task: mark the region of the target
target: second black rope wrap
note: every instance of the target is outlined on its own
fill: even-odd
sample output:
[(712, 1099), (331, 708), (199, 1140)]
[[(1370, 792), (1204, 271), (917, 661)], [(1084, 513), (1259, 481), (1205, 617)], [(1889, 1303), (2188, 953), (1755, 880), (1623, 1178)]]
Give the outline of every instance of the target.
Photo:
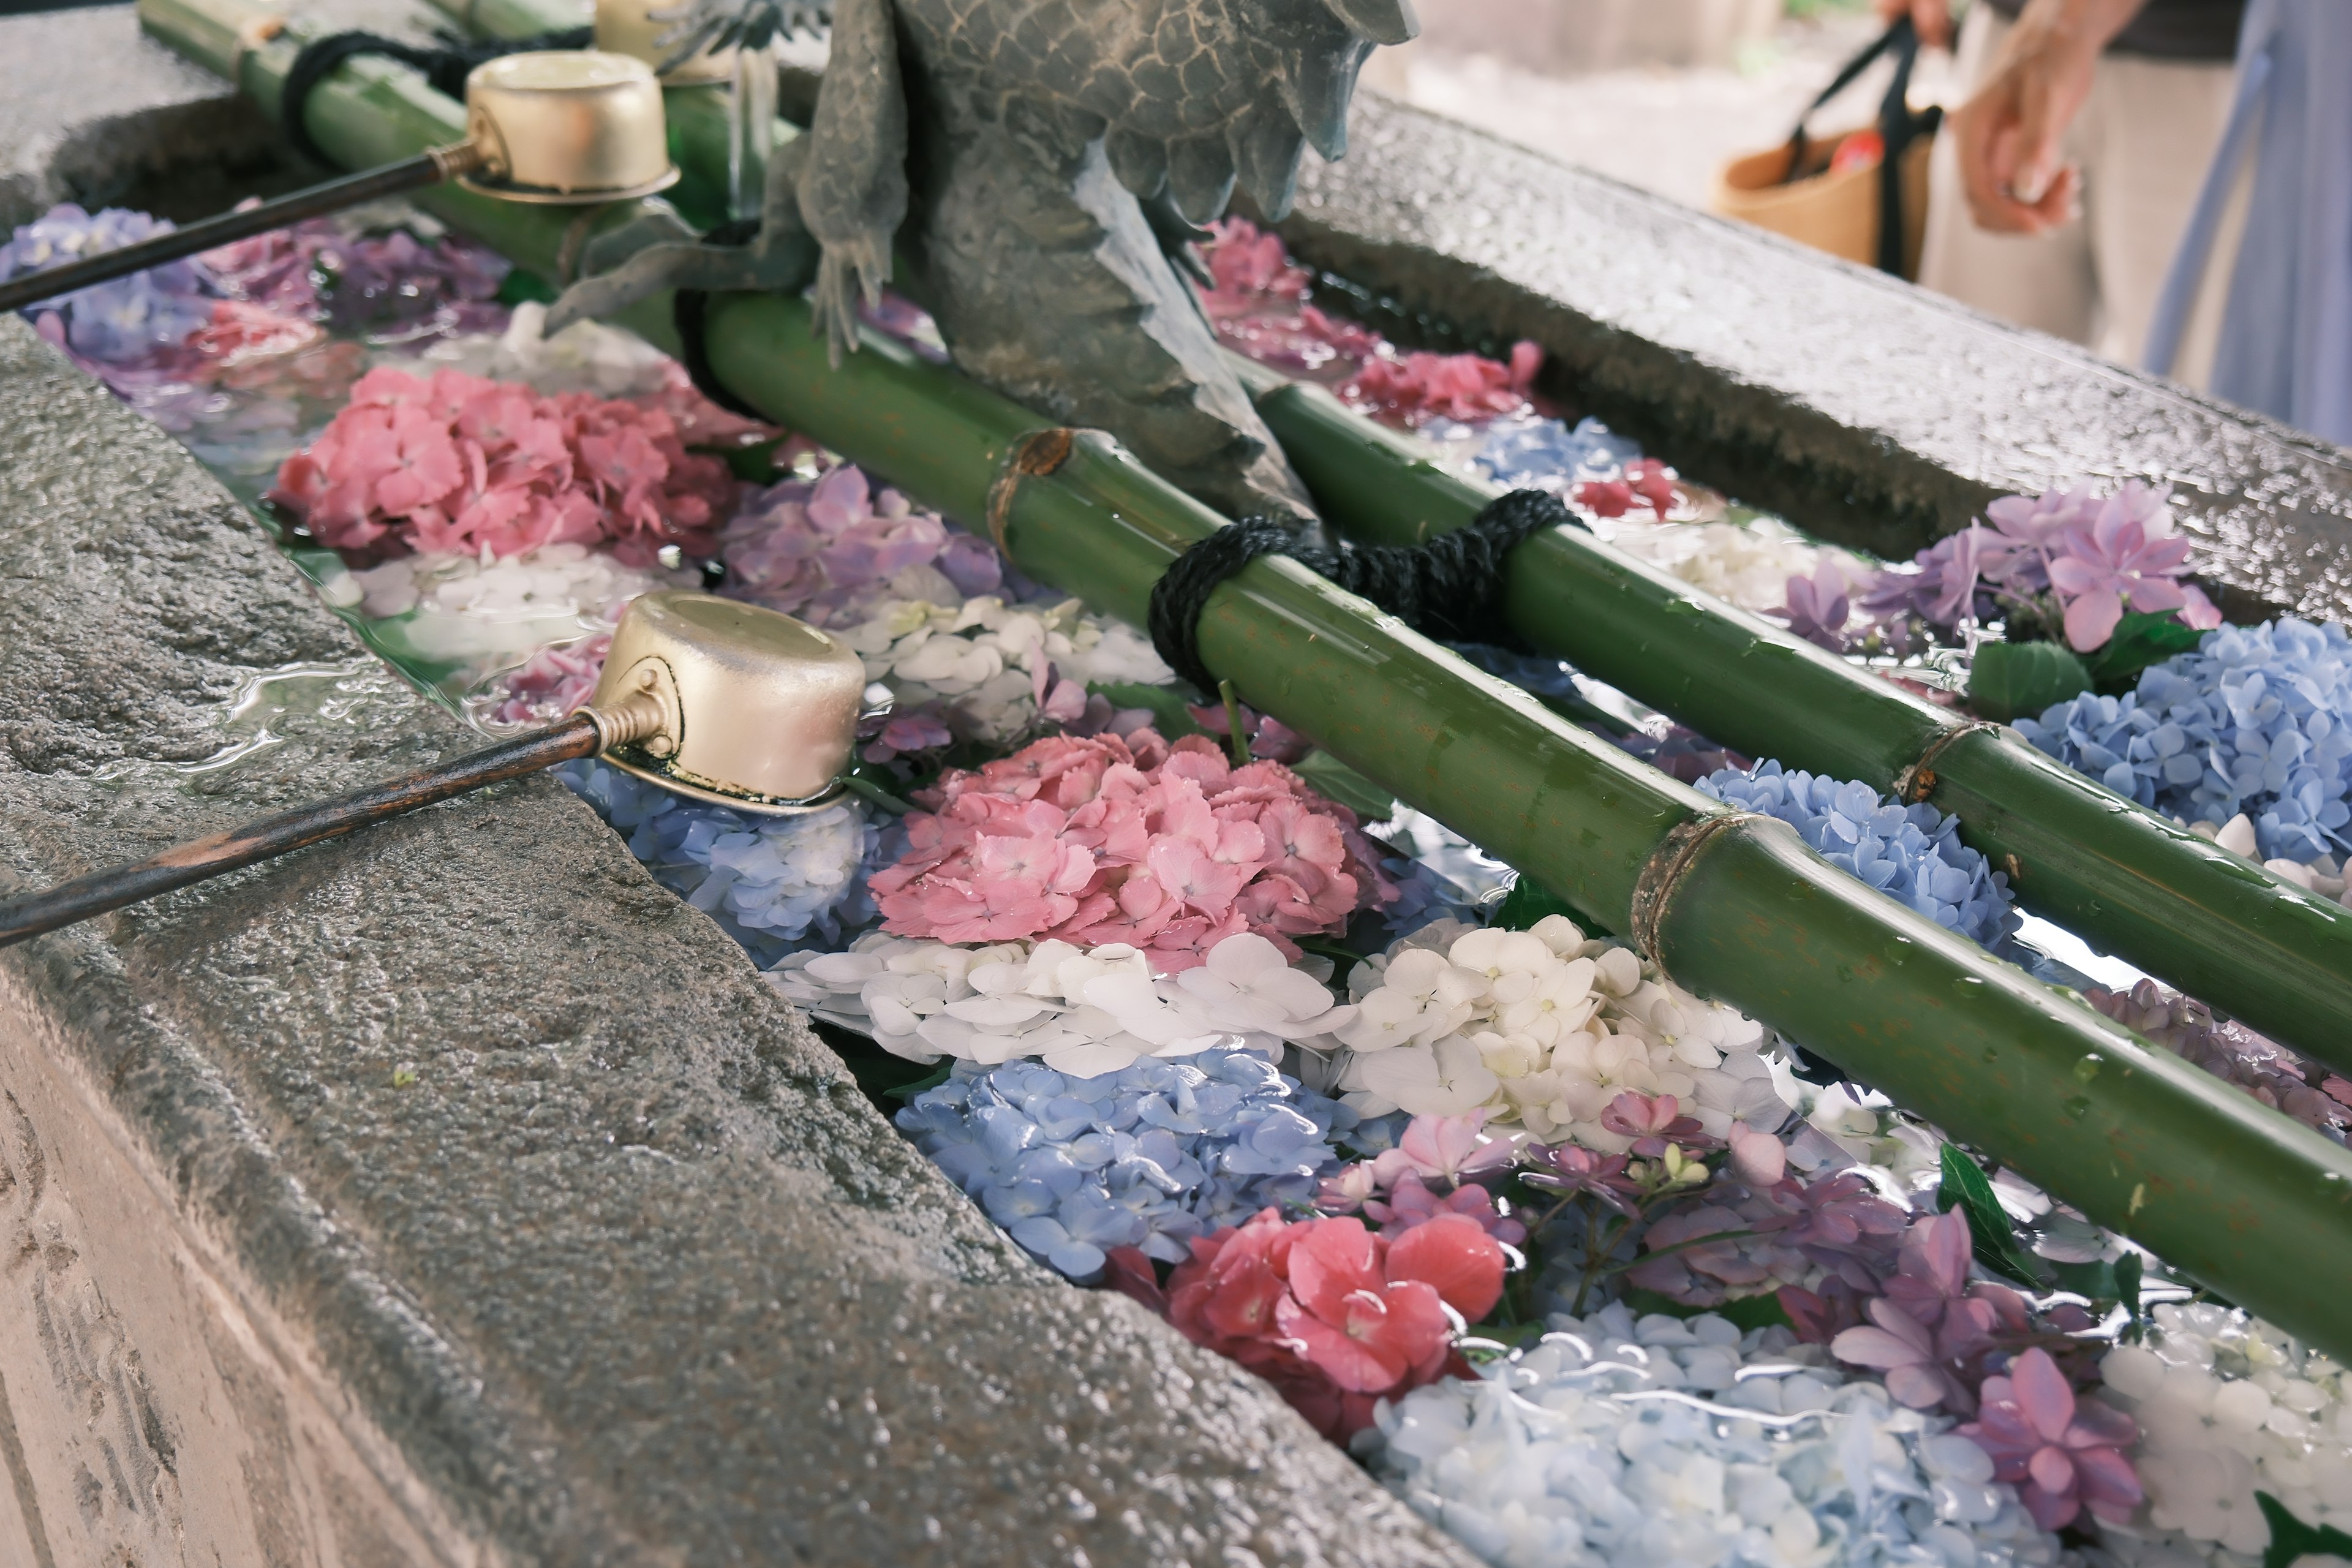
[(305, 43), (291, 64), (281, 88), (280, 121), (290, 143), (307, 160), (331, 167), (337, 162), (315, 142), (307, 128), (306, 110), (309, 98), (324, 80), (350, 59), (365, 55), (389, 58), (419, 70), (436, 91), (463, 101), (467, 77), (479, 64), (511, 54), (546, 50), (587, 48), (593, 44), (593, 28), (579, 27), (514, 39), (475, 43), (452, 40), (436, 47), (417, 46), (358, 29), (328, 35)]
[(1505, 561), (1520, 542), (1555, 526), (1585, 526), (1559, 499), (1541, 490), (1521, 489), (1496, 499), (1467, 526), (1419, 545), (1354, 547), (1334, 552), (1302, 543), (1296, 525), (1260, 517), (1241, 520), (1192, 544), (1162, 575), (1150, 592), (1148, 628), (1157, 652), (1178, 674), (1206, 693), (1217, 690), (1217, 679), (1201, 661), (1197, 626), (1208, 598), (1218, 585), (1262, 555), (1284, 554), (1435, 639), (1518, 646), (1503, 623)]

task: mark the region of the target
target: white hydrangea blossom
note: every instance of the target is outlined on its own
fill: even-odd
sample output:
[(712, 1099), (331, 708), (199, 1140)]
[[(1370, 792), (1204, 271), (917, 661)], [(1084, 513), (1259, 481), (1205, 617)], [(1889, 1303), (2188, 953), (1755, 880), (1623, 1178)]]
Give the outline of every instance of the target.
[(1672, 1095), (1716, 1137), (1727, 1136), (1735, 1119), (1777, 1125), (1788, 1110), (1759, 1023), (1674, 986), (1622, 944), (1591, 941), (1568, 919), (1553, 914), (1524, 932), (1435, 921), (1356, 967), (1349, 980), (1356, 1016), (1313, 1047), (1350, 1052), (1337, 1077), (1350, 1104), (1368, 1116), (1402, 1109), (1413, 1114), (1453, 1115), (1487, 1107), (1496, 1122), (1521, 1124), (1547, 1142), (1567, 1138), (1608, 1152), (1622, 1152), (1630, 1142), (1599, 1125), (1601, 1112), (1622, 1091)]
[(1751, 612), (1765, 613), (1782, 607), (1789, 576), (1813, 576), (1821, 565), (1833, 563), (1844, 570), (1850, 582), (1858, 582), (1872, 570), (1857, 557), (1835, 548), (1815, 545), (1776, 519), (1759, 517), (1743, 524), (1722, 521), (1622, 531), (1612, 541), (1616, 547), (1657, 565), (1695, 587)]
[(2153, 1330), (2144, 1345), (2118, 1345), (2103, 1359), (2104, 1398), (2134, 1415), (2143, 1433), (2133, 1457), (2147, 1497), (2147, 1531), (2106, 1530), (2121, 1560), (2148, 1565), (2182, 1553), (2219, 1561), (2213, 1547), (2252, 1563), (2270, 1541), (2254, 1493), (2267, 1491), (2305, 1523), (2352, 1531), (2352, 1389), (2345, 1367), (2245, 1313), (2207, 1302), (2156, 1306)]
[(1035, 679), (1048, 662), (1064, 680), (1162, 685), (1175, 679), (1142, 635), (1128, 626), (1084, 613), (1075, 598), (1052, 606), (1010, 605), (996, 595), (978, 595), (952, 605), (910, 598), (888, 601), (871, 617), (839, 633), (864, 661), (868, 679), (887, 682), (903, 708), (939, 700), (964, 713), (983, 741), (1006, 741), (1024, 732), (1035, 718)]
[(1121, 943), (1085, 950), (1058, 940), (965, 947), (877, 932), (863, 938), (845, 953), (792, 953), (768, 973), (783, 994), (819, 1016), (867, 1035), (894, 1055), (923, 1062), (947, 1055), (988, 1065), (1033, 1057), (1065, 1075), (1089, 1077), (1119, 1070), (1140, 1058), (1189, 1056), (1216, 1046), (1243, 1046), (1276, 1056), (1284, 1043), (1311, 1037), (1345, 1024), (1354, 1016), (1308, 968), (1291, 966), (1273, 942), (1252, 932), (1229, 936), (1210, 950), (1202, 965), (1173, 975), (1155, 976), (1140, 951)]
[(334, 578), (326, 592), (331, 603), (354, 607), (377, 621), (415, 612), (414, 619), (382, 628), (383, 635), (403, 639), (416, 655), (440, 661), (524, 654), (610, 626), (627, 600), (656, 588), (692, 586), (700, 580), (696, 571), (648, 572), (625, 566), (609, 554), (576, 542), (560, 542), (500, 559), (485, 548), (479, 555), (438, 551), (404, 556)]
[(1979, 1447), (1951, 1433), (1952, 1420), (1896, 1406), (1878, 1382), (1849, 1372), (1781, 1327), (1742, 1331), (1717, 1315), (1641, 1318), (1616, 1303), (1584, 1320), (1557, 1314), (1539, 1344), (1489, 1365), (1479, 1381), (1443, 1380), (1380, 1407), (1377, 1428), (1358, 1440), (1391, 1491), (1497, 1568), (2039, 1568), (2063, 1560), (2058, 1539), (2037, 1529)]

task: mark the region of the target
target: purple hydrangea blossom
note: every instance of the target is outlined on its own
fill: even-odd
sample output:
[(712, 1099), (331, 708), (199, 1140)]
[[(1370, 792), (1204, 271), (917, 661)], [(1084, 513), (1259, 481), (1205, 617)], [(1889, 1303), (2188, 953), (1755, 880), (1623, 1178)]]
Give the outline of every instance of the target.
[(1791, 574), (1785, 583), (1783, 605), (1777, 613), (1786, 618), (1793, 634), (1837, 654), (1844, 652), (1848, 641), (1844, 629), (1850, 617), (1849, 585), (1843, 570), (1834, 562), (1825, 562), (1811, 578)]
[(231, 293), (280, 313), (344, 326), (431, 319), (436, 331), (495, 331), (504, 312), (493, 302), (509, 267), (502, 257), (452, 235), (423, 240), (404, 227), (379, 233), (351, 232), (345, 220), (320, 218), (216, 248), (201, 258), (205, 267)]
[(2137, 690), (2117, 698), (2086, 693), (2015, 725), (2037, 747), (2131, 799), (2179, 819), (2221, 824), (2242, 811), (2252, 820), (2262, 855), (2305, 862), (2352, 847), (2352, 654), (2344, 626), (2285, 617), (2252, 627), (2223, 626), (2206, 635), (2198, 647), (2144, 670)]
[(729, 594), (824, 625), (853, 621), (887, 598), (922, 599), (950, 605), (1004, 587), (1004, 564), (991, 544), (914, 507), (899, 491), (875, 489), (858, 468), (844, 463), (814, 480), (789, 479), (751, 497), (722, 536), (722, 554), (730, 576)]
[(1089, 1281), (1100, 1273), (1110, 1249), (1131, 1246), (1169, 1263), (1187, 1258), (1190, 1238), (1243, 1222), (1265, 1206), (1310, 1211), (1323, 1179), (1342, 1163), (1333, 1142), (1354, 1128), (1355, 1113), (1339, 1102), (1306, 1089), (1253, 1051), (1219, 1047), (1180, 1058), (1142, 1058), (1116, 1073), (1079, 1079), (1024, 1059), (990, 1067), (959, 1061), (948, 1081), (918, 1096), (897, 1118), (898, 1126), (1021, 1245), (1070, 1278)]
[(1783, 768), (1776, 761), (1766, 761), (1751, 772), (1720, 769), (1696, 786), (1716, 799), (1788, 822), (1818, 853), (1867, 884), (1948, 928), (1990, 948), (2006, 940), (2020, 926), (2005, 875), (1992, 870), (1983, 855), (1958, 841), (1958, 819), (1927, 805), (1899, 805), (1859, 781), (1841, 782)]
[[(86, 359), (107, 363), (136, 360), (178, 346), (212, 319), (207, 275), (194, 263), (178, 260), (28, 307), (27, 319), (50, 319), (47, 333)], [(0, 279), (12, 279), (128, 246), (172, 230), (172, 224), (129, 209), (107, 208), (93, 216), (73, 203), (65, 203), (16, 231), (9, 244), (0, 247)]]

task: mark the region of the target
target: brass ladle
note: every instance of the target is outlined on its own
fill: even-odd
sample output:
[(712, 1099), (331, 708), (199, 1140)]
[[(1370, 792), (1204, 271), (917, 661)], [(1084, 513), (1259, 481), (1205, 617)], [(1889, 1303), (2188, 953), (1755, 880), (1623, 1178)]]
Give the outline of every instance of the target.
[(669, 158), (661, 89), (650, 66), (626, 55), (592, 50), (521, 52), (484, 62), (467, 79), (467, 137), (464, 142), (306, 188), (244, 210), (228, 212), (146, 240), (0, 283), (0, 311), (10, 311), (318, 216), (453, 179), (470, 190), (518, 202), (584, 205), (629, 200), (665, 189), (680, 176)]
[(0, 905), (0, 947), (464, 794), (567, 762), (593, 756), (685, 795), (752, 814), (782, 816), (816, 810), (836, 800), (865, 706), (866, 679), (859, 657), (839, 639), (778, 612), (690, 591), (642, 595), (625, 611), (590, 707), (549, 728), (329, 800), (275, 815)]

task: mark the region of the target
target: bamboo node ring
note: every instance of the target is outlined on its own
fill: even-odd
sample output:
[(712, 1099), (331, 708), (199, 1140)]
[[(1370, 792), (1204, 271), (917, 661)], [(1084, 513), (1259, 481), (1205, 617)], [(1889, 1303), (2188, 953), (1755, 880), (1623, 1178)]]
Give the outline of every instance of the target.
[(1641, 868), (1632, 901), (1630, 934), (1636, 951), (1665, 974), (1660, 946), (1661, 931), (1674, 895), (1700, 852), (1720, 834), (1748, 823), (1771, 820), (1760, 813), (1729, 811), (1692, 817), (1672, 829)]
[(1009, 559), (1012, 552), (1005, 536), (1011, 511), (1021, 479), (1029, 477), (1049, 477), (1070, 459), (1079, 430), (1063, 426), (1033, 431), (1018, 438), (990, 489), (987, 509), (990, 535), (1001, 552)]
[(1939, 783), (1934, 765), (1946, 750), (1963, 738), (1974, 733), (2000, 731), (2003, 725), (1980, 720), (1956, 724), (1942, 730), (1914, 762), (1895, 775), (1892, 793), (1900, 803), (1906, 805), (1926, 801)]

